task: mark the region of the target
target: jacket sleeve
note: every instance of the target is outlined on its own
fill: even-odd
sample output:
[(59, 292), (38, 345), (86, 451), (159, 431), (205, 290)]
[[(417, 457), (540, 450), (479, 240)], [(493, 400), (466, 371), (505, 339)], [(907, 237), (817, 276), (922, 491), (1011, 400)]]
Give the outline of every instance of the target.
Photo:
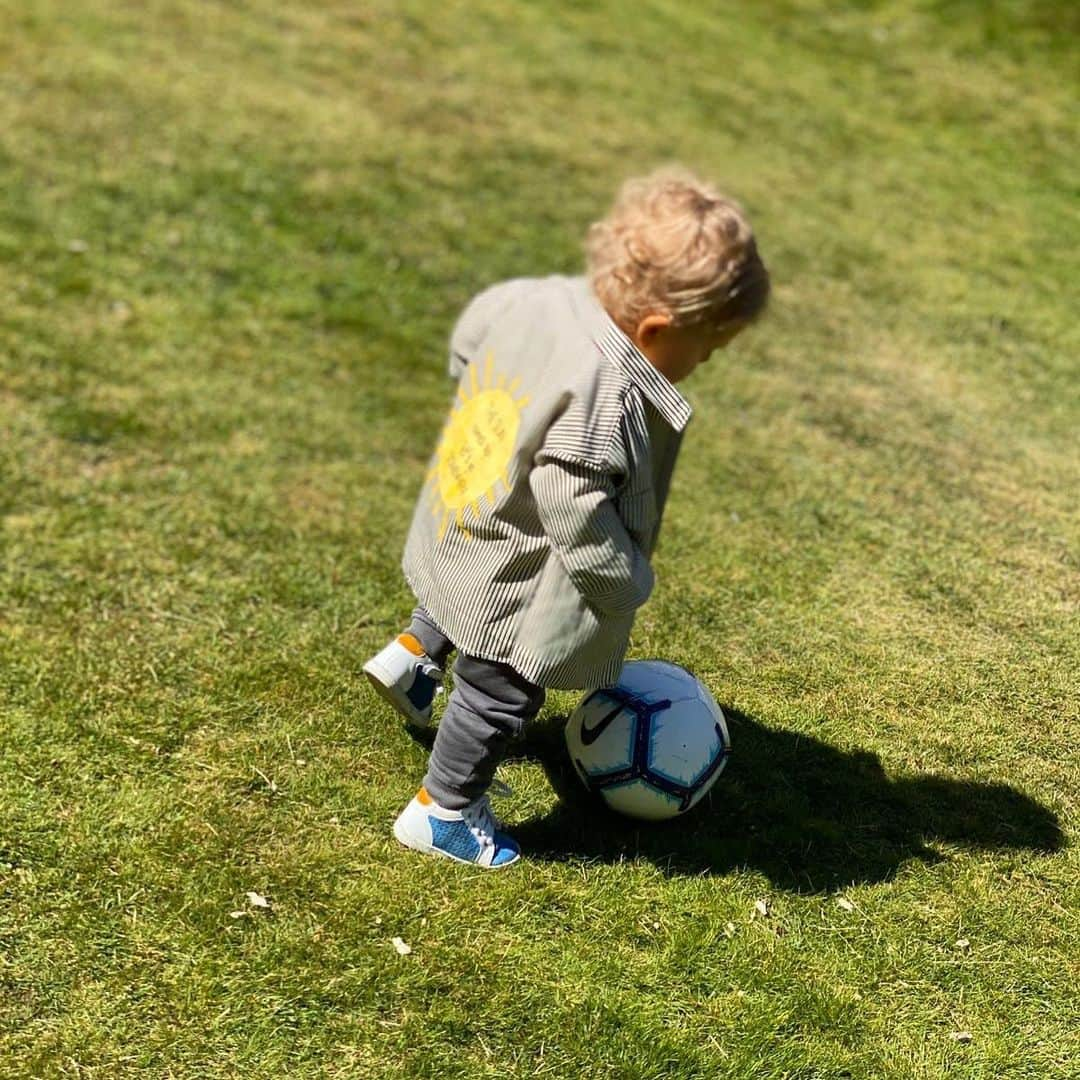
[(518, 279), (501, 283), (487, 288), (472, 299), (459, 317), (450, 335), (448, 373), (453, 378), (458, 380), (466, 367), (477, 360), (483, 341), (494, 322), (509, 308), (527, 283), (527, 279)]
[(542, 525), (569, 577), (586, 601), (600, 611), (613, 616), (629, 614), (646, 602), (653, 588), (654, 576), (648, 559), (630, 535), (618, 514), (614, 500), (616, 492), (612, 476), (601, 469), (547, 455), (541, 448), (530, 476), (530, 484)]

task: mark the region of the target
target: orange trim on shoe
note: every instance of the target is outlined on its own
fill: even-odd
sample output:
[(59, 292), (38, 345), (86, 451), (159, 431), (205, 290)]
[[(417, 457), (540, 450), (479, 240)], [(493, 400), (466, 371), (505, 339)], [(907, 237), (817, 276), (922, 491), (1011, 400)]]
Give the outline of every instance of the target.
[(426, 655), (422, 645), (414, 635), (407, 633), (403, 633), (398, 636), (397, 641), (405, 647), (409, 652), (418, 657), (423, 657)]
[(433, 801), (431, 797), (424, 787), (421, 785), (416, 797), (418, 802), (426, 806), (433, 805)]

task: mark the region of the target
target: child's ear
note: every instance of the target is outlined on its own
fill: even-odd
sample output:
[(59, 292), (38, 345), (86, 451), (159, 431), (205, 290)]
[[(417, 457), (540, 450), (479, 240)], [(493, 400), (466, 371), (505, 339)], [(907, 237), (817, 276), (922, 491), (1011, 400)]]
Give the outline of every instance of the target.
[(639, 347), (651, 344), (661, 332), (671, 326), (673, 321), (670, 315), (662, 313), (652, 313), (642, 318), (637, 327), (634, 336), (634, 341)]

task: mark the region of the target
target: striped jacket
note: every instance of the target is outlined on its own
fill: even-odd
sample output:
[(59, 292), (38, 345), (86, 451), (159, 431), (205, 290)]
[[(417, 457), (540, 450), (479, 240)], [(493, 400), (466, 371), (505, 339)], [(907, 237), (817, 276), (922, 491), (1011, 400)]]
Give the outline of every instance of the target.
[(654, 584), (650, 562), (682, 435), (692, 413), (686, 401), (608, 317), (583, 278), (556, 277), (507, 281), (482, 292), (468, 305), (450, 337), (450, 374), (458, 379), (457, 397), (444, 427), (407, 539), (402, 568), (417, 598), (460, 651), (472, 656), (505, 663), (536, 684), (559, 689), (591, 688), (612, 683), (620, 672), (636, 609), (646, 601)]

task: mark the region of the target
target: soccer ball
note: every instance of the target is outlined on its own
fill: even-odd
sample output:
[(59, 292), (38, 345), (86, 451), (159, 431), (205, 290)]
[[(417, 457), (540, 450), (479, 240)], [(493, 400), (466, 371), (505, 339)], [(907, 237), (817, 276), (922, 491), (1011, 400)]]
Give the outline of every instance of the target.
[(625, 663), (617, 683), (587, 694), (569, 718), (564, 735), (572, 763), (587, 789), (600, 795), (612, 809), (635, 818), (662, 820), (681, 815), (698, 803), (715, 782), (730, 753), (730, 738), (723, 713), (705, 686), (683, 667), (665, 661), (651, 660)]

